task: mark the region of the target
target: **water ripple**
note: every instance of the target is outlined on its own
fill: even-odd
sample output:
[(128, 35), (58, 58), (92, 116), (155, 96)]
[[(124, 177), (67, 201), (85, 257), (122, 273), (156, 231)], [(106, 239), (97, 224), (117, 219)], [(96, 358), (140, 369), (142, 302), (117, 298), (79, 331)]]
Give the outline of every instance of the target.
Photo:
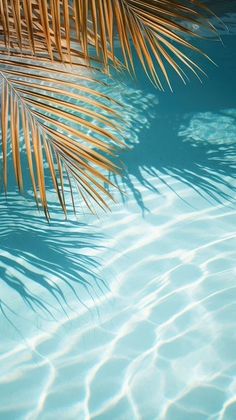
[[(96, 246), (91, 267), (96, 268), (95, 260), (100, 262), (97, 272), (107, 286), (91, 300), (87, 294), (83, 302), (91, 309), (79, 305), (76, 296), (69, 291), (65, 292), (60, 279), (59, 284), (65, 294), (67, 312), (59, 311), (54, 312), (55, 320), (38, 312), (24, 310), (19, 295), (14, 294), (14, 309), (21, 314), (19, 318), (4, 309), (19, 332), (12, 330), (6, 317), (2, 319), (1, 330), (8, 339), (8, 346), (2, 347), (0, 388), (1, 394), (0, 418), (52, 419), (59, 416), (63, 419), (109, 419), (113, 418), (162, 419), (216, 418), (233, 419), (234, 413), (236, 389), (235, 374), (236, 370), (235, 355), (236, 344), (235, 323), (236, 308), (235, 263), (236, 236), (234, 232), (235, 210), (227, 205), (212, 206), (204, 200), (198, 202), (202, 209), (195, 211), (168, 190), (168, 205), (163, 202), (165, 217), (159, 217), (164, 211), (156, 205), (156, 195), (150, 196), (150, 190), (140, 186), (144, 201), (148, 200), (153, 219), (143, 218), (138, 209), (134, 212), (135, 201), (131, 194), (126, 206), (114, 206), (112, 215), (104, 216), (101, 222), (93, 221), (93, 227), (97, 232)], [(29, 266), (27, 255), (32, 259), (36, 250), (28, 247), (24, 250), (25, 260), (17, 255), (14, 266), (19, 265), (17, 278), (30, 286), (27, 274), (39, 270), (45, 279), (46, 273), (40, 267), (36, 270), (32, 262)], [(70, 257), (72, 263), (78, 255), (77, 248), (72, 248), (69, 239), (70, 235), (79, 235), (74, 244), (83, 237), (83, 228), (69, 223), (69, 230), (63, 234), (58, 243)], [(1, 300), (9, 305), (9, 290), (3, 289)], [(53, 232), (47, 231), (47, 242), (53, 244), (56, 239)], [(3, 257), (10, 261), (12, 257), (10, 251), (1, 251)], [(54, 307), (55, 295), (47, 296), (47, 302)], [(185, 197), (191, 199), (193, 192), (185, 189)], [(23, 263), (24, 268), (23, 279), (18, 274)], [(12, 269), (8, 275), (16, 278), (16, 272)], [(176, 218), (172, 217), (172, 208), (176, 210)], [(11, 233), (9, 228), (5, 231), (9, 238)]]

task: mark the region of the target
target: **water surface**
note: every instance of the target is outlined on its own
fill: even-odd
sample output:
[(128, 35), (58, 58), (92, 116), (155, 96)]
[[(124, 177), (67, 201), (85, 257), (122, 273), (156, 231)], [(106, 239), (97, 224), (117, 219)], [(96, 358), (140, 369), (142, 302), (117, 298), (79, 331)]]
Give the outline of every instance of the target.
[(55, 205), (54, 218), (49, 226), (37, 212), (31, 200), (24, 200), (11, 190), (7, 202), (2, 195), (0, 201), (1, 224), (0, 261), (1, 290), (0, 305), (0, 418), (4, 420), (23, 419), (31, 420), (78, 419), (139, 419), (186, 420), (217, 419), (232, 420), (236, 419), (236, 289), (235, 172), (236, 139), (235, 54), (236, 36), (234, 30), (235, 14), (223, 15), (231, 30), (222, 34), (223, 46), (210, 40), (205, 45), (220, 68), (207, 65), (208, 77), (201, 86), (197, 80), (185, 87), (176, 81), (174, 93), (157, 93), (143, 76), (138, 84), (131, 81), (119, 88), (118, 97), (133, 106), (132, 126), (128, 134), (134, 149), (121, 157), (127, 166), (127, 175), (121, 183), (126, 193), (122, 198), (118, 193), (111, 213), (96, 219), (86, 214), (80, 216), (79, 221), (71, 217), (68, 222), (63, 222)]

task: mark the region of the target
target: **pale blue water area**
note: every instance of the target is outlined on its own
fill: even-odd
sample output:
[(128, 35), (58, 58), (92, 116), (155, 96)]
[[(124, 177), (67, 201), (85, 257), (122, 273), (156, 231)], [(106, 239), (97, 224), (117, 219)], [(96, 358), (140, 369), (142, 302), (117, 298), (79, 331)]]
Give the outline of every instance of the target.
[(236, 161), (236, 14), (222, 14), (229, 27), (229, 33), (222, 29), (223, 46), (213, 41), (204, 41), (204, 45), (219, 66), (207, 65), (208, 78), (201, 84), (193, 79), (186, 88), (176, 81), (174, 94), (157, 92), (139, 71), (139, 83), (129, 81), (113, 90), (119, 99), (130, 104), (131, 129), (127, 133), (134, 148), (121, 156), (129, 174), (121, 181), (126, 194), (122, 197), (117, 193), (117, 203), (112, 205), (112, 212), (95, 217), (81, 214), (78, 221), (72, 216), (65, 223), (55, 204), (52, 221), (49, 225), (36, 210), (32, 200), (23, 199), (12, 188), (7, 201), (1, 194), (0, 203), (1, 224), (0, 261), (1, 290), (0, 301), (0, 420), (82, 420), (86, 419), (117, 420), (143, 419), (180, 420), (236, 420)]

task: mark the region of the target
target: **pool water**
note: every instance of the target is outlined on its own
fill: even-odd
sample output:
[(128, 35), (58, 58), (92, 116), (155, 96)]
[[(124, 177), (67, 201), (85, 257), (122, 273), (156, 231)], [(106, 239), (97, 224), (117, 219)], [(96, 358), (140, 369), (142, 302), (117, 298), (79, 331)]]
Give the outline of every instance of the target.
[(50, 225), (36, 211), (32, 201), (23, 199), (12, 188), (7, 201), (0, 195), (1, 232), (0, 255), (1, 294), (0, 299), (0, 419), (82, 420), (86, 419), (117, 420), (143, 419), (184, 420), (236, 420), (236, 412), (236, 159), (236, 14), (232, 12), (221, 16), (230, 28), (221, 33), (224, 46), (211, 40), (205, 42), (205, 47), (219, 67), (206, 64), (208, 78), (201, 84), (194, 80), (186, 87), (176, 80), (174, 94), (157, 92), (142, 75), (139, 82), (127, 81), (117, 88), (118, 99), (128, 102), (132, 110), (131, 126), (128, 135), (133, 149), (122, 154), (122, 159), (127, 167), (127, 174), (120, 183), (126, 194), (117, 194), (117, 203), (112, 206), (112, 212), (95, 218), (84, 213), (78, 221), (72, 216), (64, 223), (55, 205), (53, 219)]

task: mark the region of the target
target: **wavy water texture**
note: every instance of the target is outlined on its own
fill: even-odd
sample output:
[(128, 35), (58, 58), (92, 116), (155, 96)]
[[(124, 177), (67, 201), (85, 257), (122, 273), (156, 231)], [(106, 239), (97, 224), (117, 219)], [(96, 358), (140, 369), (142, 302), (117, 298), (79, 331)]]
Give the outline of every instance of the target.
[(12, 189), (7, 199), (0, 197), (0, 272), (1, 282), (0, 307), (0, 419), (7, 420), (102, 419), (187, 420), (191, 419), (232, 420), (236, 419), (236, 281), (236, 245), (235, 160), (236, 152), (235, 47), (235, 36), (223, 35), (225, 47), (209, 44), (213, 58), (222, 65), (219, 69), (209, 68), (209, 78), (202, 87), (196, 82), (185, 88), (176, 84), (175, 94), (158, 94), (144, 81), (135, 87), (133, 81), (117, 88), (117, 98), (130, 106), (126, 116), (132, 127), (126, 134), (133, 149), (121, 156), (128, 168), (122, 183), (117, 180), (125, 192), (121, 198), (117, 191), (117, 204), (112, 205), (112, 213), (96, 218), (80, 213), (77, 220), (71, 215), (66, 223), (52, 203), (52, 221), (49, 225), (35, 208), (30, 195), (23, 199)]

